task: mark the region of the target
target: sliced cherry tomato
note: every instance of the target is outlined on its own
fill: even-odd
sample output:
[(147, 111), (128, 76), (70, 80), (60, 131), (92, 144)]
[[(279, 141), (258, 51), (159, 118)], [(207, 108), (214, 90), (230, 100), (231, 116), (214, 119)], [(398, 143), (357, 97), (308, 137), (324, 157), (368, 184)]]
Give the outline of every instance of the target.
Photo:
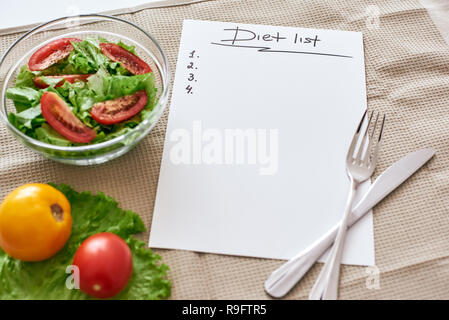
[(133, 266), (131, 250), (125, 241), (117, 235), (107, 232), (96, 234), (86, 239), (77, 250), (74, 257), (73, 265), (78, 267), (80, 289), (87, 294), (99, 298), (109, 298), (116, 295), (125, 288), (132, 274)]
[[(68, 83), (73, 83), (77, 80), (86, 82), (85, 81), (92, 75), (90, 74), (77, 74), (73, 75), (67, 75), (49, 76), (45, 76), (45, 78), (54, 79), (62, 78), (61, 81), (56, 84), (55, 87), (59, 87), (63, 85), (65, 81), (70, 82)], [(48, 86), (40, 76), (33, 79), (34, 84), (39, 88), (47, 88)]]
[(94, 104), (90, 112), (93, 119), (99, 123), (109, 125), (119, 123), (128, 119), (132, 117), (141, 111), (146, 105), (148, 100), (148, 96), (145, 90), (141, 90), (131, 95), (128, 95), (111, 100), (101, 102)]
[(130, 52), (122, 47), (116, 44), (110, 43), (101, 43), (100, 46), (101, 52), (114, 62), (120, 62), (127, 70), (136, 75), (148, 73), (152, 72), (150, 66), (145, 62), (134, 54)]
[(53, 129), (71, 141), (81, 143), (88, 143), (96, 137), (96, 133), (91, 129), (82, 123), (72, 112), (63, 99), (53, 92), (45, 92), (42, 96), (40, 101), (42, 114), (45, 119)]
[(73, 49), (71, 42), (80, 42), (81, 40), (77, 38), (62, 38), (53, 41), (37, 50), (29, 59), (28, 66), (31, 71), (40, 71), (45, 69), (63, 59), (67, 57)]

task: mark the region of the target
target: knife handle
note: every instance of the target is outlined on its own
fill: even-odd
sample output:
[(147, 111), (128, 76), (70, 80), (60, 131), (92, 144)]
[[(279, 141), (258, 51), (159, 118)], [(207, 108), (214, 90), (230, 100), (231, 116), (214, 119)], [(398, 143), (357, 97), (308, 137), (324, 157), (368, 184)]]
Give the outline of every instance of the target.
[[(265, 282), (265, 289), (267, 293), (274, 297), (278, 298), (282, 297), (289, 292), (313, 265), (326, 251), (334, 242), (338, 232), (341, 222), (339, 222), (308, 247), (273, 272), (270, 275)], [(351, 212), (348, 218), (348, 228), (352, 226), (364, 214), (355, 214)]]
[(265, 289), (267, 293), (274, 297), (279, 298), (288, 293), (318, 259), (333, 243), (337, 235), (340, 223), (338, 223), (312, 244), (297, 255), (272, 272), (265, 282)]
[[(321, 256), (326, 252), (336, 239), (341, 222), (340, 221), (308, 247), (274, 271), (270, 275), (265, 282), (265, 289), (267, 293), (274, 297), (279, 298), (288, 293)], [(378, 201), (367, 206), (365, 205), (362, 206), (358, 205), (354, 208), (348, 217), (347, 226), (349, 228), (362, 217), (363, 217), (365, 213), (371, 209), (374, 204), (378, 202)], [(366, 199), (362, 199), (359, 203), (363, 204), (367, 202)]]

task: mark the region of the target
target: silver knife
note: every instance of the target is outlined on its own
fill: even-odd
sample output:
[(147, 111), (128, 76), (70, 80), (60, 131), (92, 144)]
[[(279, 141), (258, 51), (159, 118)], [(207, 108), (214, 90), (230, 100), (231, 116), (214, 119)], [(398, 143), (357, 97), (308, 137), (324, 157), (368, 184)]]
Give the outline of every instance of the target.
[[(366, 193), (353, 209), (352, 213), (348, 220), (348, 226), (350, 227), (390, 193), (406, 180), (429, 160), (434, 156), (435, 152), (432, 148), (424, 148), (408, 154), (396, 162), (382, 173), (374, 182)], [(332, 244), (336, 237), (340, 223), (337, 223), (335, 226), (317, 240), (311, 245), (277, 269), (269, 276), (265, 282), (265, 289), (267, 293), (274, 297), (278, 298), (283, 296), (288, 293), (318, 259)]]

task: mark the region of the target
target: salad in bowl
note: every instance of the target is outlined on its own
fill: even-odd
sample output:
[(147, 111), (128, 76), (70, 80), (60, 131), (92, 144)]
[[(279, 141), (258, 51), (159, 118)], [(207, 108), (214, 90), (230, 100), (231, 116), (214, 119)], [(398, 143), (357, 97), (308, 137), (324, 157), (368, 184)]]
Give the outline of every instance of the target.
[(69, 146), (106, 141), (123, 134), (135, 127), (152, 112), (155, 102), (155, 91), (154, 76), (149, 65), (135, 54), (133, 47), (120, 42), (114, 43), (102, 38), (96, 39), (60, 38), (38, 49), (30, 58), (27, 65), (22, 66), (13, 87), (6, 90), (6, 97), (14, 102), (16, 113), (10, 112), (7, 118), (16, 128), (32, 138), (55, 145)]
[[(2, 94), (3, 102), (3, 118), (7, 120), (8, 127), (27, 145), (46, 156), (62, 162), (78, 164), (88, 164), (105, 162), (126, 152), (139, 141), (149, 131), (159, 118), (166, 104), (168, 71), (165, 64), (165, 57), (156, 42), (164, 67), (151, 54), (141, 58), (136, 49), (136, 42), (130, 38), (118, 37), (111, 33), (91, 32), (82, 32), (53, 38), (35, 47), (16, 67), (15, 77), (9, 74), (11, 80), (3, 86)], [(111, 23), (130, 23), (117, 18), (98, 15), (93, 18), (104, 19)], [(7, 108), (8, 103), (14, 107)], [(113, 37), (106, 37), (109, 33)]]

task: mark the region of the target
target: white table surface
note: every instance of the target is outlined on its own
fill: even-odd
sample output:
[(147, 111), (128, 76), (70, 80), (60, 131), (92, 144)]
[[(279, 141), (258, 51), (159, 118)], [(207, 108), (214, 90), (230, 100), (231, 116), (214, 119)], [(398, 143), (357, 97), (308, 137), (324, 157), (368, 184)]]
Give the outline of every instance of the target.
[(160, 0), (62, 0), (14, 0), (14, 1), (0, 0), (0, 29), (4, 29), (39, 23), (65, 16), (72, 15), (94, 13), (98, 13), (115, 10), (123, 8), (129, 8), (139, 6), (146, 3), (160, 2)]

